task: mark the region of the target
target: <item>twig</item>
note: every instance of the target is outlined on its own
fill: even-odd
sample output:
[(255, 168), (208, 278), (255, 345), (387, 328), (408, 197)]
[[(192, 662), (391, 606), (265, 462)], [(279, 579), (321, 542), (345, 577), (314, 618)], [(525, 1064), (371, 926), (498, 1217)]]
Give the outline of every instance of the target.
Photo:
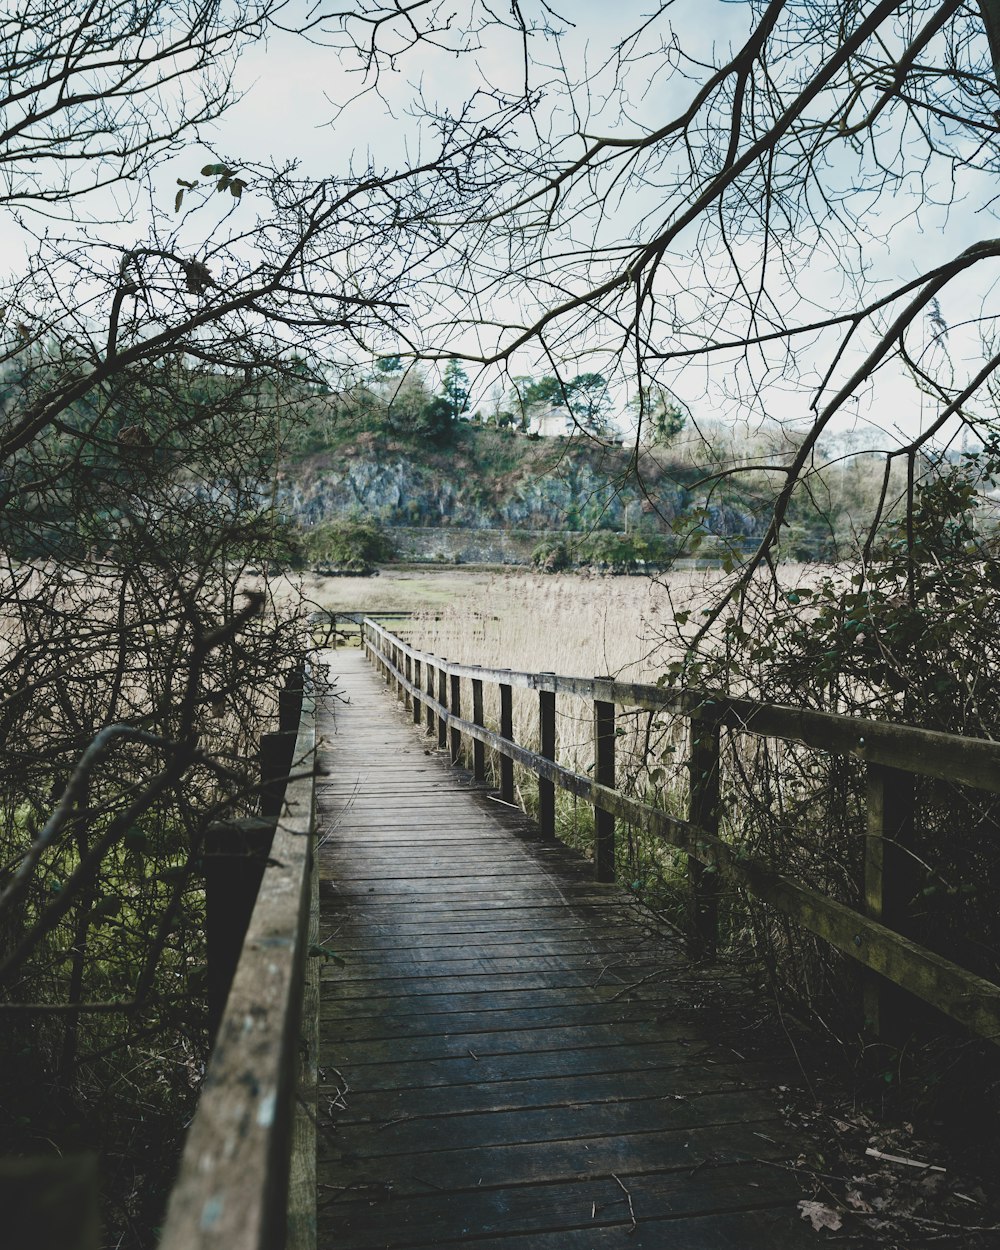
[(609, 999), (609, 1003), (613, 1003), (632, 991), (642, 986), (654, 978), (663, 974), (664, 968), (658, 968), (637, 981), (626, 986)]
[(631, 1226), (628, 1231), (629, 1235), (633, 1234), (637, 1229), (637, 1221), (630, 1191), (616, 1174), (612, 1173), (612, 1176), (625, 1195), (631, 1221)]
[(866, 1155), (877, 1159), (934, 1172), (945, 1173), (945, 1168), (907, 1157), (900, 1156), (885, 1152), (869, 1146), (865, 1151)]

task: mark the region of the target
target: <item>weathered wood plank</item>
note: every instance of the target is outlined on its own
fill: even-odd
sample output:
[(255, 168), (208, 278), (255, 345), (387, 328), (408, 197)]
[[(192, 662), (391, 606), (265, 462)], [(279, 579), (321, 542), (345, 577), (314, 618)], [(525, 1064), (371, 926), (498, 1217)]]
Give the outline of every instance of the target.
[[(333, 749), (341, 787), (321, 794), (320, 824), (336, 830), (323, 849), (322, 929), (347, 965), (322, 969), (322, 1063), (329, 1076), (321, 1092), (320, 1246), (345, 1250), (364, 1246), (477, 1245), (496, 1238), (531, 1248), (548, 1237), (596, 1236), (605, 1227), (623, 1237), (621, 1190), (608, 1173), (619, 1170), (645, 1189), (643, 1219), (661, 1235), (690, 1223), (692, 1249), (708, 1250), (718, 1213), (739, 1212), (735, 1227), (751, 1230), (743, 1250), (813, 1244), (794, 1219), (779, 1242), (763, 1240), (799, 1197), (783, 1172), (754, 1164), (715, 1166), (720, 1159), (781, 1157), (785, 1150), (771, 1084), (794, 1080), (784, 1063), (739, 1064), (723, 1038), (701, 1034), (692, 1005), (710, 979), (681, 972), (677, 943), (652, 943), (633, 906), (615, 887), (592, 883), (583, 859), (555, 843), (532, 840), (529, 823), (500, 806), (486, 818), (495, 835), (478, 832), (490, 807), (479, 792), (460, 786), (443, 799), (438, 820), (401, 818), (400, 743), (413, 733), (409, 718), (362, 669), (351, 681), (351, 707), (338, 710)], [(394, 761), (386, 797), (393, 833), (378, 816), (382, 795), (376, 756)], [(370, 733), (356, 739), (351, 725), (377, 716), (383, 740), (376, 755)], [(355, 820), (352, 769), (367, 796)]]
[[(618, 1226), (620, 1237), (630, 1221), (622, 1216), (623, 1191), (610, 1174), (578, 1180), (537, 1185), (488, 1188), (477, 1186), (453, 1194), (427, 1193), (391, 1199), (379, 1177), (350, 1202), (334, 1192), (320, 1214), (321, 1228), (345, 1239), (340, 1243), (360, 1247), (410, 1246), (413, 1231), (432, 1245), (470, 1244), (470, 1229), (480, 1236), (514, 1232), (538, 1234), (612, 1224)], [(683, 1170), (634, 1176), (625, 1170), (617, 1173), (630, 1192), (637, 1215), (647, 1219), (673, 1218), (775, 1207), (787, 1189), (787, 1183), (775, 1170), (759, 1164), (708, 1165), (691, 1175), (706, 1156), (691, 1153)], [(744, 1250), (765, 1250), (769, 1243), (736, 1242)], [(797, 1238), (786, 1243), (803, 1247), (809, 1244), (800, 1227)], [(707, 1241), (699, 1250), (713, 1245)]]
[(317, 1238), (317, 1105), (319, 1086), (320, 1020), (320, 969), (316, 958), (310, 958), (308, 952), (319, 943), (319, 871), (313, 854), (310, 865), (310, 902), (299, 1038), (298, 1074), (293, 1126), (287, 1222), (286, 1250), (315, 1250)]
[[(187, 1137), (160, 1244), (162, 1250), (270, 1250), (284, 1243), (295, 1080), (306, 939), (310, 908), (310, 871), (314, 788), (311, 774), (289, 782), (270, 853), (193, 1122)], [(312, 771), (316, 724), (311, 702), (306, 699), (293, 758), (296, 772)]]
[[(428, 1118), (411, 1124), (409, 1132), (391, 1144), (386, 1140), (400, 1125), (387, 1118), (387, 1128), (364, 1131), (357, 1125), (346, 1126), (342, 1136), (351, 1143), (350, 1150), (323, 1160), (324, 1183), (349, 1185), (377, 1178), (391, 1185), (395, 1196), (426, 1195), (429, 1182), (450, 1191), (555, 1183), (622, 1170), (631, 1175), (665, 1173), (695, 1166), (708, 1155), (731, 1164), (784, 1155), (794, 1149), (791, 1132), (778, 1141), (771, 1135), (772, 1123), (745, 1121), (723, 1111), (713, 1120), (713, 1106), (705, 1106), (705, 1121), (641, 1131), (620, 1123), (617, 1130), (596, 1136), (584, 1134), (560, 1137), (555, 1126), (544, 1138), (511, 1140), (484, 1138), (482, 1150), (470, 1148), (457, 1118)], [(571, 1109), (564, 1109), (549, 1118), (561, 1124), (571, 1123)], [(544, 1114), (530, 1109), (514, 1113), (520, 1120)], [(725, 1103), (725, 1095), (706, 1095), (706, 1104)], [(612, 1108), (610, 1104), (594, 1108), (607, 1114)], [(426, 1137), (425, 1145), (419, 1142), (421, 1127)], [(393, 1148), (405, 1141), (406, 1149)], [(417, 1176), (424, 1184), (409, 1181)], [(495, 1113), (500, 1121), (505, 1113)]]
[[(351, 1125), (379, 1125), (394, 1117), (395, 1107), (386, 1112), (388, 1094), (394, 1095), (410, 1117), (463, 1116), (471, 1112), (493, 1113), (531, 1108), (573, 1108), (585, 1101), (594, 1105), (619, 1103), (623, 1084), (620, 1071), (604, 1073), (551, 1076), (475, 1084), (421, 1087), (417, 1089), (360, 1091), (353, 1089), (345, 1110), (329, 1113), (328, 1120), (335, 1122), (344, 1143), (353, 1149), (349, 1131)], [(771, 1063), (736, 1064), (704, 1069), (693, 1068), (681, 1057), (676, 1066), (643, 1070), (630, 1075), (629, 1086), (633, 1093), (664, 1102), (663, 1088), (668, 1079), (671, 1090), (670, 1100), (688, 1102), (695, 1123), (705, 1123), (703, 1098), (721, 1093), (737, 1094), (746, 1090), (767, 1091), (783, 1073)], [(324, 1150), (336, 1148), (328, 1134), (324, 1138)], [(335, 1086), (324, 1087), (324, 1094), (333, 1093)]]
[[(653, 1218), (641, 1210), (634, 1226), (623, 1196), (610, 1200), (604, 1222), (595, 1227), (593, 1221), (574, 1228), (561, 1228), (553, 1232), (529, 1231), (476, 1239), (475, 1250), (622, 1250), (623, 1244), (629, 1250), (729, 1250), (781, 1250), (802, 1246), (800, 1212), (765, 1207), (722, 1214)], [(437, 1240), (423, 1240), (416, 1230), (413, 1239), (407, 1241), (407, 1250), (435, 1250), (448, 1243)]]

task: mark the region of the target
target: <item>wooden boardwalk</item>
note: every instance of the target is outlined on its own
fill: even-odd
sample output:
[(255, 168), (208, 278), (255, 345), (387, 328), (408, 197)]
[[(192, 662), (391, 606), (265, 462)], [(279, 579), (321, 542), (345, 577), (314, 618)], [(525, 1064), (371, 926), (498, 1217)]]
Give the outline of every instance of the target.
[(346, 961), (324, 967), (321, 999), (319, 1221), (321, 1250), (474, 1246), (482, 1250), (663, 1250), (762, 1250), (815, 1246), (817, 1237), (795, 1208), (803, 1193), (781, 1162), (798, 1151), (777, 1114), (775, 1086), (796, 1080), (793, 1073), (770, 1062), (743, 1062), (721, 1036), (699, 1035), (690, 977), (676, 948), (651, 935), (618, 889), (594, 884), (580, 856), (534, 836), (526, 819), (492, 800), (435, 750), (356, 650), (332, 652), (333, 672), (351, 702), (328, 701), (320, 722), (327, 778), (319, 782), (321, 941)]

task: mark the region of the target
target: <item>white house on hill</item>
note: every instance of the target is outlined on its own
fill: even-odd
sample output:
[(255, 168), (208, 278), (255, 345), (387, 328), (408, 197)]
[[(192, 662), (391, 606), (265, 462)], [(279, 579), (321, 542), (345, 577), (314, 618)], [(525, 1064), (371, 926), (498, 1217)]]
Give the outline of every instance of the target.
[(571, 416), (564, 407), (550, 407), (531, 414), (529, 419), (528, 432), (543, 437), (551, 437), (570, 436), (574, 431), (574, 422)]

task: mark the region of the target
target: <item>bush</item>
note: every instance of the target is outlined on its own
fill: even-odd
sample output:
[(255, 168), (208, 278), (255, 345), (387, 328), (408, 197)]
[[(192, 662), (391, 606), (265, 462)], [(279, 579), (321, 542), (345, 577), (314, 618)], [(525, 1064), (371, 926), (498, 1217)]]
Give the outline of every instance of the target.
[[(705, 657), (697, 678), (708, 687), (770, 701), (993, 740), (1000, 736), (1000, 576), (994, 537), (985, 528), (977, 497), (991, 486), (1000, 463), (997, 453), (980, 465), (964, 464), (915, 485), (910, 515), (885, 524), (869, 550), (825, 575), (784, 584), (760, 580), (724, 616), (716, 649)], [(792, 878), (853, 906), (864, 897), (865, 769), (849, 756), (772, 743), (743, 743), (729, 782), (739, 794), (739, 822), (727, 835)], [(993, 793), (922, 777), (916, 782), (913, 827), (896, 881), (899, 900), (892, 924), (907, 937), (993, 981), (1000, 977), (1000, 922), (995, 904), (1000, 881), (1000, 809)], [(753, 919), (755, 949), (787, 994), (847, 1031), (859, 1011), (853, 969), (807, 934), (789, 934), (758, 910)], [(942, 1026), (914, 1008), (911, 1028), (931, 1034)]]
[(658, 535), (625, 535), (609, 531), (596, 531), (569, 545), (564, 539), (544, 539), (532, 552), (532, 564), (542, 572), (561, 572), (573, 567), (592, 566), (607, 572), (622, 574), (646, 570), (668, 563), (676, 551), (676, 545), (671, 539)]
[(571, 567), (574, 562), (574, 558), (564, 541), (557, 539), (545, 539), (534, 548), (531, 554), (531, 561), (533, 566), (542, 572), (553, 573), (564, 571)]
[(306, 554), (312, 563), (325, 563), (347, 571), (370, 572), (376, 564), (392, 560), (395, 555), (394, 545), (384, 529), (374, 521), (344, 519), (318, 525), (306, 534), (304, 542)]

